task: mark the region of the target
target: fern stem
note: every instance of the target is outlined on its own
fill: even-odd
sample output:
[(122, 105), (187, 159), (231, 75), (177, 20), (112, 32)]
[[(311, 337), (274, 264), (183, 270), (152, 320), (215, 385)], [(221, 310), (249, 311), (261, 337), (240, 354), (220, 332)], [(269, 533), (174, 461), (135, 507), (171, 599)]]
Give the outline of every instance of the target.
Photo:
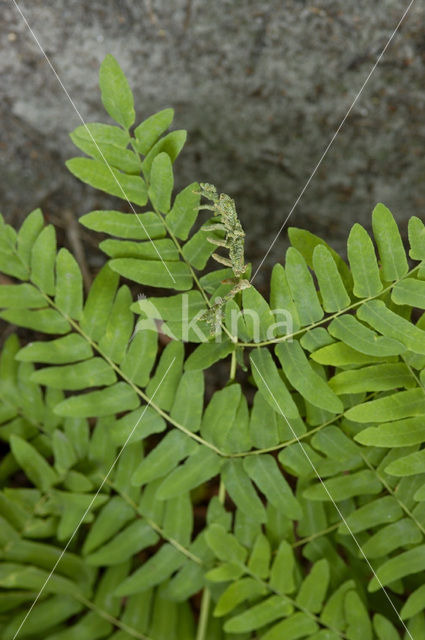
[(425, 527), (421, 523), (414, 515), (410, 510), (399, 498), (396, 492), (381, 475), (374, 467), (365, 456), (361, 452), (361, 456), (368, 467), (374, 472), (378, 479), (382, 484), (388, 492), (389, 494), (393, 496), (402, 509), (406, 514), (416, 525), (420, 529), (423, 534), (425, 534)]
[[(211, 594), (209, 588), (205, 585), (202, 596), (200, 613), (197, 631), (196, 640), (208, 640), (207, 635), (208, 622), (211, 602)], [(221, 504), (224, 504), (225, 498), (225, 486), (221, 477), (220, 479), (219, 490), (218, 494), (218, 498)]]
[(223, 504), (224, 504), (225, 500), (225, 494), (226, 494), (224, 482), (222, 478), (220, 476), (220, 482), (219, 487), (218, 498), (220, 503)]
[(80, 595), (75, 594), (74, 597), (77, 601), (81, 602), (84, 606), (90, 609), (100, 617), (106, 620), (118, 628), (139, 640), (153, 640), (151, 637), (141, 633), (135, 629), (122, 622), (118, 619), (109, 614), (108, 612), (100, 608), (94, 603), (84, 597)]
[(344, 416), (345, 412), (338, 415), (326, 422), (298, 437), (268, 448), (235, 453), (225, 453), (211, 443), (179, 423), (157, 405), (121, 370), (119, 366), (110, 359), (102, 350), (81, 328), (78, 323), (60, 310), (51, 298), (39, 289), (40, 293), (44, 296), (49, 305), (61, 314), (69, 323), (90, 345), (129, 386), (164, 419), (191, 438), (203, 445), (209, 448), (222, 457), (229, 458), (245, 457), (251, 455), (257, 455), (282, 449), (303, 439), (322, 429), (329, 424), (339, 419)]
[(301, 435), (273, 446), (261, 449), (257, 449), (245, 452), (240, 452), (232, 454), (227, 454), (227, 457), (243, 457), (268, 453), (283, 449), (297, 443), (301, 440), (305, 439), (318, 432), (327, 426), (343, 418), (348, 409), (348, 408), (343, 412), (334, 416), (334, 417)]
[(423, 392), (425, 393), (425, 389), (419, 376), (415, 373), (413, 369), (410, 365), (406, 360), (405, 356), (402, 353), (401, 356), (400, 356), (409, 370), (409, 371), (411, 375), (417, 383), (418, 387), (422, 388)]
[(219, 455), (227, 458), (229, 454), (226, 454), (214, 445), (188, 429), (179, 423), (152, 401), (119, 367), (119, 366), (110, 359), (102, 350), (81, 328), (78, 323), (60, 310), (51, 298), (39, 289), (38, 289), (45, 298), (49, 305), (61, 314), (68, 322), (90, 345), (94, 350), (98, 352), (109, 365), (147, 404), (166, 420), (188, 436), (205, 446), (209, 448)]
[(231, 355), (231, 365), (230, 370), (229, 381), (233, 381), (235, 379), (236, 373), (237, 360), (236, 357), (236, 351), (234, 350)]
[(143, 514), (135, 501), (129, 496), (121, 490), (111, 481), (107, 480), (106, 482), (116, 493), (122, 497), (124, 501), (132, 507), (135, 512), (145, 520), (147, 524), (165, 540), (175, 547), (180, 552), (193, 561), (201, 565), (203, 564), (202, 560), (176, 540), (166, 534), (164, 530), (154, 521)]
[(320, 320), (298, 330), (290, 334), (266, 341), (256, 343), (246, 342), (236, 342), (237, 346), (244, 347), (259, 347), (271, 345), (290, 340), (294, 337), (304, 333), (318, 326), (320, 326), (349, 311), (356, 308), (361, 305), (366, 303), (371, 300), (379, 298), (392, 289), (396, 284), (412, 275), (416, 271), (420, 268), (422, 263), (420, 263), (401, 278), (393, 282), (377, 294), (360, 300), (343, 309)]
[(298, 540), (292, 544), (293, 549), (294, 548), (301, 546), (317, 538), (327, 534), (335, 530), (342, 524), (338, 522), (326, 528), (307, 537)]
[(203, 591), (199, 620), (197, 630), (196, 640), (207, 640), (207, 630), (209, 614), (211, 598), (211, 594), (209, 589), (206, 586)]

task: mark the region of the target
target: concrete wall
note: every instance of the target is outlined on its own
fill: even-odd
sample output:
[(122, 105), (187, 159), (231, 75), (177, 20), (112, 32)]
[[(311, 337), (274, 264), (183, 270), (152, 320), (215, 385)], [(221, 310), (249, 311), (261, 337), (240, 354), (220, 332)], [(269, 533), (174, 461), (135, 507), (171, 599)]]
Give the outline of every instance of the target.
[[(78, 108), (86, 121), (106, 121), (97, 87), (98, 66), (108, 51), (118, 58), (134, 90), (139, 120), (168, 105), (176, 109), (175, 127), (189, 130), (187, 146), (176, 164), (178, 187), (196, 179), (212, 182), (235, 198), (247, 233), (247, 259), (258, 264), (406, 8), (407, 0), (289, 0), (285, 1), (225, 0), (101, 0), (25, 0), (20, 6)], [(389, 205), (403, 229), (411, 214), (423, 216), (425, 202), (424, 159), (425, 121), (425, 4), (416, 2), (288, 223), (320, 234), (342, 253), (349, 228), (356, 221), (369, 225), (371, 209), (378, 200)], [(115, 200), (78, 184), (63, 165), (75, 153), (67, 133), (81, 123), (10, 0), (1, 1), (1, 55), (0, 208), (8, 220), (17, 223), (30, 210), (40, 204), (51, 220), (66, 226), (63, 212), (70, 209), (78, 216), (92, 209), (117, 205)], [(266, 263), (282, 258), (286, 244), (286, 233), (282, 233)]]

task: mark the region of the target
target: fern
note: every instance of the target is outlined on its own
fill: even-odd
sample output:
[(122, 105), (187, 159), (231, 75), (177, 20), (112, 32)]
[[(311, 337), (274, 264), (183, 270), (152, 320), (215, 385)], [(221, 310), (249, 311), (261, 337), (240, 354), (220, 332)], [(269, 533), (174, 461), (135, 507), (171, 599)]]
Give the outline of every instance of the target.
[[(116, 60), (107, 55), (100, 70), (101, 101), (117, 125), (95, 123), (75, 129), (70, 138), (85, 155), (68, 160), (68, 168), (80, 180), (128, 202), (133, 212), (92, 211), (79, 218), (84, 227), (110, 236), (99, 244), (107, 258), (85, 298), (79, 264), (66, 248), (57, 249), (55, 230), (35, 209), (17, 232), (1, 219), (0, 269), (9, 283), (0, 286), (0, 318), (26, 330), (24, 342), (15, 331), (5, 340), (0, 361), (0, 435), (5, 453), (0, 465), (0, 626), (2, 638), (144, 640), (292, 640), (396, 640), (425, 637), (425, 508), (425, 228), (419, 217), (410, 218), (408, 256), (393, 216), (382, 203), (372, 213), (373, 238), (358, 223), (351, 229), (347, 246), (348, 264), (318, 236), (293, 227), (284, 264), (274, 265), (267, 299), (249, 283), (250, 265), (245, 265), (242, 226), (231, 198), (195, 181), (174, 196), (173, 164), (185, 143), (186, 131), (169, 131), (174, 112), (167, 108), (136, 126), (132, 92)], [(205, 373), (221, 361), (229, 366), (229, 379), (213, 392), (205, 391)], [(229, 250), (229, 257), (218, 256), (226, 268), (210, 269), (215, 246)], [(198, 209), (210, 207), (214, 219), (198, 221)], [(158, 296), (142, 297), (140, 285), (159, 289)], [(169, 341), (158, 341), (158, 322)], [(213, 204), (201, 206), (200, 195), (207, 195)]]

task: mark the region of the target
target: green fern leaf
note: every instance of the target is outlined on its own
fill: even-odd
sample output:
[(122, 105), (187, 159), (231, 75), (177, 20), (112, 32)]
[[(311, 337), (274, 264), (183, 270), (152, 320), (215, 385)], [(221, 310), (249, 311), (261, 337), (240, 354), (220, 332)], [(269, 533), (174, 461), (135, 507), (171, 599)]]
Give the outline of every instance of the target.
[(180, 493), (182, 494), (166, 502), (163, 526), (165, 534), (185, 547), (189, 547), (193, 529), (194, 519), (192, 505), (189, 493)]
[(423, 540), (423, 536), (417, 525), (411, 520), (406, 517), (396, 522), (381, 528), (364, 543), (363, 550), (367, 557), (371, 559), (387, 556), (404, 545), (417, 545)]
[(104, 125), (97, 123), (93, 123), (77, 127), (69, 136), (75, 146), (91, 157), (100, 161), (105, 161), (111, 166), (128, 174), (139, 174), (141, 170), (141, 162), (134, 152), (126, 148), (130, 141), (130, 137), (127, 132), (114, 126)]
[(82, 216), (78, 221), (84, 226), (89, 229), (107, 234), (119, 238), (137, 240), (145, 240), (163, 238), (166, 234), (164, 227), (156, 213), (150, 212), (139, 214), (127, 214), (112, 210), (106, 210), (104, 211), (96, 210)]
[(192, 276), (189, 267), (183, 262), (166, 262), (158, 260), (145, 260), (130, 258), (118, 258), (110, 261), (109, 265), (112, 270), (134, 282), (155, 287), (170, 288), (177, 290), (187, 290), (191, 288), (192, 284)]
[(376, 577), (373, 577), (368, 586), (368, 591), (373, 592), (377, 591), (381, 587), (380, 583), (384, 586), (396, 580), (425, 570), (425, 545), (421, 545), (404, 552), (395, 557), (388, 560), (381, 565), (376, 572)]
[(179, 431), (175, 430), (168, 433), (154, 449), (141, 462), (139, 466), (133, 474), (132, 481), (135, 486), (141, 485), (166, 475), (175, 468), (180, 461), (195, 452), (198, 446), (195, 441)]
[(72, 255), (66, 249), (62, 249), (57, 253), (56, 261), (57, 294), (56, 292), (55, 302), (59, 310), (64, 314), (78, 321), (81, 317), (83, 302), (83, 285), (81, 273), (78, 264)]
[(197, 487), (218, 474), (223, 462), (221, 458), (208, 448), (198, 448), (196, 452), (190, 455), (184, 463), (173, 471), (163, 480), (158, 489), (156, 496), (158, 500), (168, 500), (184, 494)]
[(170, 412), (170, 416), (179, 423), (191, 431), (195, 432), (199, 430), (201, 423), (203, 411), (204, 393), (204, 376), (202, 372), (196, 369), (184, 372), (178, 384), (174, 400)]
[(91, 358), (80, 363), (62, 366), (48, 367), (38, 370), (32, 374), (31, 380), (36, 383), (60, 389), (79, 390), (89, 387), (94, 387), (113, 384), (117, 380), (116, 375), (107, 363), (101, 358)]
[(316, 614), (321, 611), (323, 602), (329, 585), (330, 573), (330, 568), (327, 560), (324, 558), (314, 564), (310, 572), (300, 586), (296, 599), (296, 603), (299, 607)]
[(401, 391), (378, 399), (363, 403), (349, 409), (346, 414), (346, 417), (357, 422), (384, 422), (421, 415), (425, 414), (425, 397), (421, 389), (416, 388), (405, 391)]
[(186, 141), (187, 133), (185, 130), (176, 130), (159, 139), (151, 148), (147, 154), (142, 164), (142, 169), (145, 177), (149, 180), (149, 177), (152, 165), (154, 159), (159, 153), (164, 152), (168, 154), (172, 162), (177, 158)]
[(269, 586), (276, 592), (280, 594), (284, 594), (291, 593), (295, 587), (294, 574), (295, 560), (293, 550), (287, 541), (283, 540), (279, 545), (271, 569), (269, 582)]
[(270, 405), (273, 410), (288, 418), (297, 418), (299, 415), (298, 409), (278, 371), (268, 350), (260, 348), (253, 351), (250, 355), (250, 359), (253, 366), (252, 373), (259, 390)]
[(412, 617), (423, 610), (425, 606), (425, 585), (422, 585), (415, 590), (415, 591), (411, 593), (405, 604), (400, 612), (400, 617), (404, 620), (408, 619)]
[(105, 332), (99, 341), (99, 346), (103, 353), (115, 362), (121, 363), (125, 356), (127, 346), (133, 330), (134, 319), (130, 310), (130, 306), (132, 301), (130, 290), (124, 285), (118, 290), (106, 325)]
[(388, 338), (398, 340), (407, 346), (407, 348), (416, 353), (425, 354), (425, 332), (386, 307), (383, 301), (379, 300), (374, 300), (368, 302), (361, 307), (357, 313), (359, 319), (364, 321)]
[(116, 565), (124, 562), (147, 547), (152, 546), (158, 541), (159, 537), (146, 522), (139, 519), (130, 524), (120, 532), (109, 542), (86, 557), (87, 564), (94, 566), (107, 566)]
[(227, 491), (237, 507), (260, 522), (266, 522), (266, 513), (264, 507), (243, 467), (242, 461), (235, 459), (227, 462), (223, 470), (223, 478)]
[(108, 54), (104, 59), (101, 65), (99, 75), (99, 80), (102, 96), (102, 102), (109, 115), (120, 124), (127, 129), (134, 123), (135, 117), (133, 96), (127, 80), (118, 63), (112, 55)]
[(410, 257), (415, 260), (421, 260), (425, 259), (425, 227), (423, 223), (420, 219), (415, 216), (409, 219), (408, 228), (408, 232), (409, 240), (411, 248), (409, 252)]
[(167, 153), (162, 152), (156, 155), (152, 163), (150, 174), (150, 185), (148, 191), (149, 197), (156, 210), (164, 214), (169, 212), (171, 204), (171, 196), (174, 184), (172, 164), (170, 157)]
[(422, 416), (415, 418), (409, 418), (381, 424), (377, 427), (370, 427), (356, 434), (355, 440), (364, 445), (379, 447), (401, 447), (410, 446), (425, 442), (425, 427)]
[(400, 640), (400, 636), (398, 632), (395, 628), (393, 624), (386, 618), (380, 614), (376, 614), (373, 619), (373, 626), (379, 640)]
[(187, 240), (190, 231), (197, 217), (198, 213), (200, 200), (199, 189), (199, 183), (194, 182), (178, 193), (175, 199), (171, 210), (167, 215), (165, 219), (166, 223), (177, 238), (183, 240)]
[(338, 531), (345, 535), (350, 532), (357, 533), (375, 527), (380, 524), (386, 524), (400, 519), (403, 515), (403, 511), (397, 501), (391, 496), (385, 496), (368, 503), (352, 512), (346, 518), (346, 523), (341, 523)]
[(339, 395), (343, 394), (376, 391), (384, 391), (394, 389), (399, 387), (406, 388), (410, 388), (416, 386), (415, 380), (407, 366), (403, 363), (393, 363), (389, 364), (381, 364), (362, 367), (358, 369), (349, 371), (345, 371), (338, 373), (329, 380), (329, 385), (333, 391)]
[(390, 211), (381, 203), (376, 205), (372, 214), (372, 224), (374, 236), (377, 244), (382, 266), (382, 274), (385, 281), (392, 281), (397, 280), (404, 276), (408, 270), (408, 265), (401, 237), (396, 223)]
[(350, 299), (338, 270), (337, 266), (333, 257), (329, 250), (324, 245), (317, 245), (313, 253), (313, 267), (317, 277), (325, 311), (330, 312), (340, 311), (350, 304)]
[(11, 449), (14, 456), (30, 480), (43, 491), (47, 491), (51, 486), (57, 483), (59, 479), (56, 473), (32, 445), (17, 436), (12, 436), (10, 440)]
[(289, 640), (294, 640), (297, 638), (310, 635), (319, 629), (319, 628), (315, 621), (310, 618), (307, 614), (300, 612), (293, 615), (287, 619), (277, 624), (263, 636), (263, 640), (279, 640), (282, 638)]
[(298, 315), (302, 326), (304, 326), (322, 319), (324, 313), (318, 298), (314, 282), (303, 257), (295, 248), (291, 247), (287, 250), (286, 259), (286, 275), (293, 300), (297, 309)]
[(384, 336), (379, 337), (370, 329), (362, 324), (354, 317), (350, 315), (343, 315), (333, 319), (328, 328), (331, 335), (340, 340), (353, 349), (367, 355), (380, 357), (385, 356), (398, 355), (404, 352), (406, 348), (401, 341), (401, 337), (398, 333), (398, 339)]
[(347, 244), (347, 251), (354, 282), (353, 292), (357, 298), (365, 298), (377, 295), (382, 291), (383, 286), (380, 277), (379, 270), (373, 245), (369, 235), (365, 229), (357, 223), (351, 228)]
[(136, 137), (135, 145), (139, 152), (146, 155), (150, 149), (161, 135), (169, 128), (173, 120), (174, 114), (174, 110), (170, 108), (160, 111), (147, 118), (135, 128), (134, 133)]
[(64, 364), (87, 359), (92, 357), (92, 350), (88, 342), (78, 334), (71, 334), (60, 338), (46, 342), (36, 342), (30, 343), (21, 349), (16, 356), (17, 360), (28, 362), (37, 362), (49, 364)]
[(95, 549), (99, 548), (102, 544), (110, 539), (126, 524), (135, 516), (133, 510), (120, 496), (112, 496), (104, 506), (100, 510), (85, 539), (82, 549), (85, 555), (92, 553)]
[(45, 307), (47, 303), (44, 297), (33, 285), (25, 283), (27, 284), (13, 285), (3, 285), (0, 289), (0, 307), (8, 309), (13, 308), (23, 309), (40, 308)]
[(140, 206), (147, 205), (148, 197), (146, 184), (143, 179), (138, 176), (130, 175), (107, 165), (103, 160), (98, 160), (80, 157), (76, 157), (67, 161), (66, 165), (69, 171), (83, 182), (95, 188)]
[(359, 596), (355, 591), (349, 591), (345, 597), (345, 612), (348, 625), (347, 630), (347, 635), (350, 640), (373, 640), (373, 636), (372, 627), (367, 610), (363, 602)]
[(380, 482), (370, 470), (364, 470), (342, 477), (334, 478), (327, 480), (323, 483), (318, 483), (305, 490), (303, 494), (305, 498), (312, 500), (336, 501), (338, 502), (354, 496), (376, 494), (380, 492), (382, 487)]
[(56, 255), (56, 235), (54, 227), (48, 224), (41, 232), (34, 243), (31, 254), (31, 280), (45, 293), (51, 295), (55, 294), (55, 277), (54, 270)]
[(115, 589), (115, 596), (126, 596), (147, 591), (152, 587), (163, 582), (173, 574), (184, 562), (184, 555), (169, 544), (164, 544), (156, 554), (149, 559), (146, 563), (127, 578)]
[(138, 331), (127, 348), (124, 358), (121, 363), (122, 372), (132, 380), (136, 384), (142, 387), (146, 386), (149, 380), (150, 374), (156, 358), (158, 346), (158, 336), (156, 332), (150, 331)]
[(289, 518), (296, 520), (302, 516), (301, 508), (293, 494), (286, 480), (280, 471), (276, 462), (272, 456), (263, 454), (246, 457), (243, 463), (245, 471), (272, 504)]
[(292, 385), (299, 391), (301, 395), (315, 406), (336, 413), (342, 412), (343, 406), (340, 400), (325, 381), (313, 370), (306, 357), (303, 350), (298, 341), (280, 343), (276, 346), (275, 351), (282, 366), (283, 371)]
[(123, 382), (118, 382), (101, 390), (70, 397), (57, 405), (54, 410), (57, 415), (68, 417), (98, 417), (111, 415), (121, 411), (135, 409), (139, 403), (139, 399), (136, 393), (130, 386)]
[(44, 225), (43, 215), (41, 209), (35, 209), (25, 219), (17, 235), (17, 255), (28, 268), (30, 266), (31, 252), (35, 241), (42, 230)]
[(34, 330), (38, 332), (42, 332), (50, 334), (64, 334), (69, 332), (70, 326), (68, 322), (57, 312), (53, 309), (39, 309), (35, 310), (21, 309), (11, 309), (6, 311), (0, 312), (0, 317), (11, 324)]
[(391, 296), (392, 301), (399, 305), (408, 305), (420, 308), (421, 309), (425, 309), (425, 282), (411, 278), (407, 278), (395, 284)]
[(425, 460), (425, 449), (417, 451), (399, 459), (394, 461), (385, 468), (386, 473), (396, 476), (409, 476), (423, 473)]
[(106, 264), (97, 275), (93, 283), (84, 306), (81, 321), (81, 327), (85, 334), (95, 340), (99, 340), (105, 332), (119, 280), (118, 275), (111, 270)]

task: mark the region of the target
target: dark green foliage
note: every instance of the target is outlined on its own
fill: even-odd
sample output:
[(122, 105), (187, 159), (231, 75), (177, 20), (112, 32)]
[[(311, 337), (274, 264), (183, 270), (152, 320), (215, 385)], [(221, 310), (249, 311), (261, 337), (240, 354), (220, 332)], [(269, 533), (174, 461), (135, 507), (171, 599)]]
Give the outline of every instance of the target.
[[(417, 217), (410, 219), (408, 255), (390, 211), (380, 203), (372, 213), (373, 238), (357, 223), (349, 233), (347, 265), (323, 240), (293, 227), (284, 265), (275, 265), (266, 298), (249, 283), (250, 265), (245, 268), (240, 220), (231, 222), (235, 237), (211, 236), (211, 220), (196, 226), (200, 197), (198, 182), (173, 195), (173, 164), (186, 140), (185, 131), (167, 132), (174, 114), (167, 108), (136, 126), (132, 93), (116, 60), (107, 55), (100, 72), (103, 105), (119, 126), (94, 123), (73, 131), (70, 138), (88, 157), (71, 159), (67, 166), (79, 179), (127, 201), (134, 213), (93, 210), (79, 219), (85, 227), (111, 236), (100, 245), (108, 258), (85, 298), (78, 263), (66, 249), (57, 250), (55, 231), (35, 209), (17, 232), (0, 220), (0, 269), (11, 282), (0, 287), (0, 318), (38, 334), (26, 344), (14, 332), (5, 340), (0, 360), (0, 432), (4, 453), (0, 468), (0, 627), (2, 639), (57, 640), (196, 640), (296, 640), (397, 640), (425, 638), (425, 447), (425, 267), (425, 227)], [(205, 371), (220, 361), (228, 363), (229, 375), (214, 393), (205, 393)], [(214, 243), (230, 250), (225, 269), (211, 270)], [(137, 299), (139, 285), (168, 289), (170, 294)], [(209, 336), (208, 315), (212, 307), (219, 340)], [(148, 208), (136, 213), (132, 205)], [(237, 214), (229, 198), (231, 215)]]

